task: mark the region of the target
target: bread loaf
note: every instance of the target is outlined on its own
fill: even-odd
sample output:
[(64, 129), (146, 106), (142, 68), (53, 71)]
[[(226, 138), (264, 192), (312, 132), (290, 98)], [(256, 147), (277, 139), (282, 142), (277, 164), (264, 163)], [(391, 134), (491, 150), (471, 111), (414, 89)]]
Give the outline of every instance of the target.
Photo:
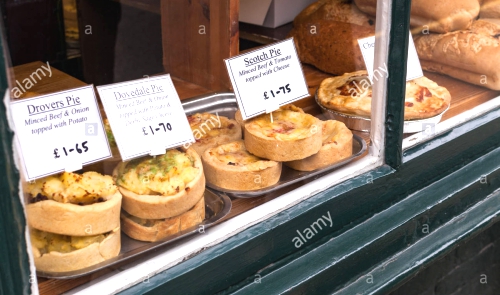
[[(442, 0), (438, 1), (432, 0), (413, 0), (411, 6), (411, 11), (410, 24), (415, 32), (427, 31), (439, 33), (445, 33), (454, 31), (468, 29), (479, 14), (480, 8), (479, 0)], [(364, 12), (374, 16), (376, 12), (376, 0), (353, 0), (359, 9)]]
[(480, 9), (480, 18), (500, 18), (500, 0), (483, 0)]
[(364, 62), (357, 40), (361, 38), (372, 36), (375, 34), (375, 24), (374, 20), (362, 12), (349, 0), (328, 0), (315, 2), (299, 14), (294, 21), (294, 28), (290, 34), (294, 39), (297, 50), (301, 61), (305, 63), (313, 65), (323, 71), (337, 75), (341, 75), (347, 72), (352, 72), (366, 68)]
[(496, 36), (500, 33), (500, 20), (492, 19), (481, 19), (474, 22), (469, 30), (458, 31), (445, 34), (439, 34), (419, 35), (414, 37), (415, 44), (423, 69), (448, 75), (467, 82), (495, 90), (500, 90), (500, 43)]

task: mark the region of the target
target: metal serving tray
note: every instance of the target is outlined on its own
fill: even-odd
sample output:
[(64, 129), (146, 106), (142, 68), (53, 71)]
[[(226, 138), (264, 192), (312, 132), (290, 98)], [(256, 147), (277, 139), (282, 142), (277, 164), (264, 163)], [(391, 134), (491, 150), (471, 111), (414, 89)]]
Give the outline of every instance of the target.
[[(302, 171), (298, 171), (283, 165), (281, 176), (279, 181), (274, 185), (263, 189), (248, 191), (232, 190), (224, 189), (207, 182), (206, 186), (218, 191), (223, 192), (232, 197), (243, 198), (248, 198), (255, 197), (274, 192), (298, 182), (306, 180), (331, 171), (352, 161), (360, 157), (366, 150), (366, 142), (360, 137), (353, 134), (353, 153), (350, 157), (325, 168), (307, 172)], [(218, 93), (207, 96), (197, 97), (183, 101), (183, 106), (187, 116), (199, 112), (217, 113), (230, 118), (234, 118), (234, 114), (238, 108), (236, 99), (233, 93)], [(323, 116), (318, 116), (322, 119), (326, 118)]]
[(214, 192), (206, 188), (204, 195), (205, 199), (205, 210), (206, 218), (200, 225), (187, 229), (163, 240), (155, 242), (145, 242), (134, 240), (121, 232), (121, 249), (118, 256), (87, 268), (66, 272), (47, 272), (37, 271), (37, 276), (46, 278), (69, 279), (93, 273), (97, 271), (123, 262), (135, 257), (141, 256), (171, 244), (177, 240), (191, 236), (197, 233), (202, 224), (205, 229), (215, 224), (228, 214), (231, 208), (231, 200), (226, 195)]

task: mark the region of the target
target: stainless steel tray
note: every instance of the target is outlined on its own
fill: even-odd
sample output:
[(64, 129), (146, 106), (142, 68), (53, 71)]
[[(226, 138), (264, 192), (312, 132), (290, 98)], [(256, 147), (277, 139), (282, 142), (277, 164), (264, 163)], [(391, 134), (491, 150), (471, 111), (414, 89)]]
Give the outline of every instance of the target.
[(209, 187), (215, 190), (223, 192), (232, 197), (241, 198), (250, 198), (259, 196), (273, 192), (301, 181), (307, 180), (319, 175), (325, 174), (358, 158), (366, 151), (366, 142), (360, 137), (354, 134), (353, 135), (353, 153), (350, 157), (325, 168), (307, 172), (303, 171), (298, 171), (284, 165), (283, 164), (281, 175), (279, 180), (275, 185), (265, 188), (259, 190), (245, 191), (230, 190), (228, 189), (218, 187), (208, 182), (205, 184)]
[[(241, 198), (250, 198), (259, 196), (273, 192), (289, 186), (298, 182), (306, 180), (327, 173), (360, 157), (366, 150), (366, 142), (359, 136), (353, 134), (353, 152), (352, 156), (325, 168), (308, 172), (298, 171), (290, 168), (283, 165), (281, 176), (277, 184), (260, 190), (244, 191), (230, 190), (218, 187), (208, 182), (206, 183), (207, 187), (211, 188), (218, 191), (223, 192), (232, 197)], [(230, 118), (234, 118), (234, 114), (238, 108), (236, 99), (233, 93), (218, 93), (207, 96), (197, 97), (183, 101), (183, 106), (187, 115), (199, 112), (205, 112), (216, 113)], [(325, 119), (322, 115), (320, 119)]]
[(185, 230), (163, 240), (155, 242), (144, 242), (135, 240), (130, 238), (122, 232), (121, 235), (121, 249), (118, 256), (87, 268), (68, 272), (47, 272), (37, 271), (37, 276), (47, 278), (68, 279), (86, 275), (131, 259), (135, 257), (141, 256), (169, 245), (178, 240), (199, 233), (200, 225), (205, 229), (215, 224), (228, 214), (231, 208), (231, 201), (226, 195), (206, 189), (204, 194), (205, 200), (205, 211), (206, 217), (204, 221), (199, 225)]

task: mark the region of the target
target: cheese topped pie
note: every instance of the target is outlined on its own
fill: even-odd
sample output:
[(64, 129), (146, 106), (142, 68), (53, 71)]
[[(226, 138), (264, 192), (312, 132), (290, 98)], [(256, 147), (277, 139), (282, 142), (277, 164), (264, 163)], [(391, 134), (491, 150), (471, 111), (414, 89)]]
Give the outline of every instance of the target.
[(206, 150), (202, 157), (202, 161), (206, 172), (207, 181), (219, 187), (228, 189), (239, 190), (255, 190), (270, 186), (278, 182), (281, 172), (282, 165), (279, 162), (263, 159), (251, 154), (246, 150), (245, 143), (240, 140), (213, 148)]
[(191, 147), (201, 156), (204, 151), (208, 148), (214, 147), (221, 144), (241, 139), (242, 137), (241, 125), (236, 120), (228, 119), (227, 117), (206, 113), (197, 113), (187, 117), (196, 142), (192, 144), (187, 144), (183, 146), (186, 148)]
[(249, 152), (260, 157), (276, 161), (291, 161), (305, 158), (317, 152), (321, 147), (321, 121), (311, 115), (288, 109), (279, 109), (272, 113), (272, 123), (270, 114), (264, 114), (246, 121), (245, 126), (245, 144)]
[(286, 165), (296, 170), (303, 171), (310, 171), (326, 167), (342, 160), (352, 155), (352, 145), (353, 135), (351, 131), (341, 122), (333, 120), (330, 120), (323, 122), (322, 135), (323, 144), (318, 153), (304, 159), (284, 163)]

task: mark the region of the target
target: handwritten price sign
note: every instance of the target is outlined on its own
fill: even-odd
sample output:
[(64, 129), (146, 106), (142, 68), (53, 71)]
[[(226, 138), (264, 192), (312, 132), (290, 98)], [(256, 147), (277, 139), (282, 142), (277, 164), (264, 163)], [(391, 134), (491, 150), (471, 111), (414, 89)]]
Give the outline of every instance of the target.
[(134, 158), (144, 155), (165, 153), (166, 149), (177, 147), (195, 141), (179, 98), (169, 75), (163, 75), (154, 77), (97, 87), (112, 130), (123, 160)]
[(84, 165), (90, 164), (111, 157), (111, 153), (101, 118), (94, 91), (93, 85), (33, 98), (13, 101), (11, 105), (11, 110), (14, 121), (19, 148), (22, 156), (24, 171), (28, 180), (35, 179), (64, 171), (72, 171), (80, 169)]
[[(297, 55), (293, 39), (288, 39), (281, 42), (274, 43), (268, 46), (243, 54), (225, 60), (226, 65), (242, 115), (244, 120), (274, 110), (280, 106), (288, 104), (310, 95), (304, 77), (301, 65)], [(257, 99), (260, 97), (264, 99)]]

